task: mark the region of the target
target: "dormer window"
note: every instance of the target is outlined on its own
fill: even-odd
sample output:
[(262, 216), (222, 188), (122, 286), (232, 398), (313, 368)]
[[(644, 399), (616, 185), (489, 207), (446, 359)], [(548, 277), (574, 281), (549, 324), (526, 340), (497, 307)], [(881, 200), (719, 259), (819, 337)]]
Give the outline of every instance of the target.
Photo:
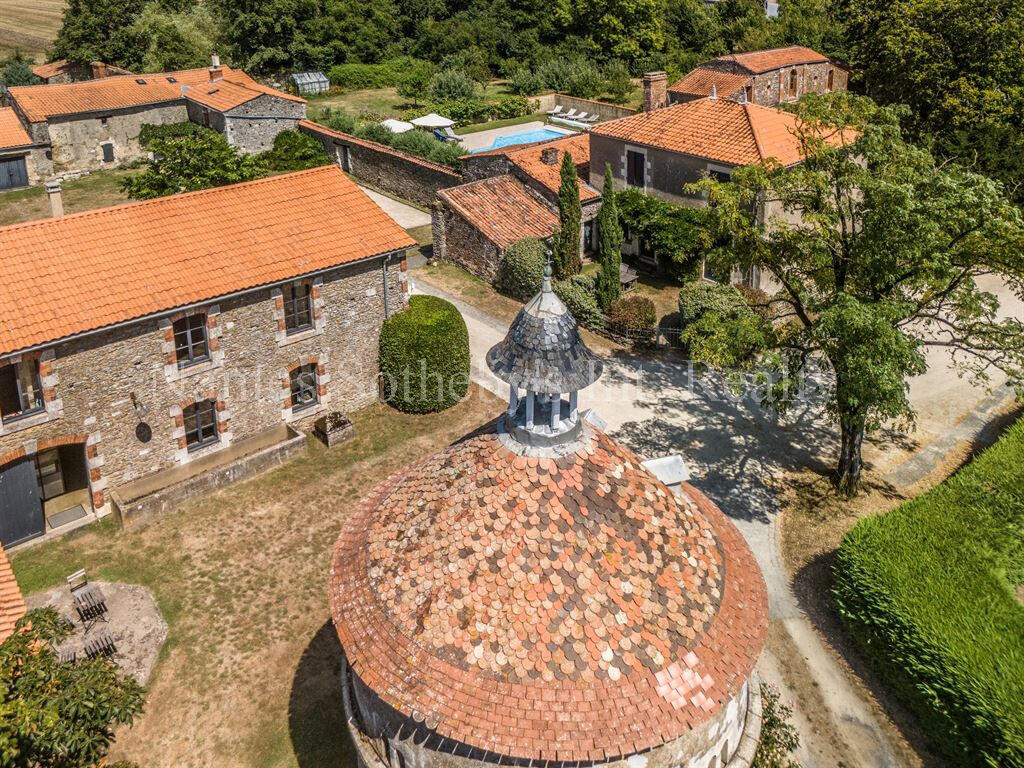
[(198, 313), (181, 318), (173, 323), (176, 362), (179, 368), (184, 368), (209, 359), (209, 348), (207, 334), (207, 319), (205, 313)]

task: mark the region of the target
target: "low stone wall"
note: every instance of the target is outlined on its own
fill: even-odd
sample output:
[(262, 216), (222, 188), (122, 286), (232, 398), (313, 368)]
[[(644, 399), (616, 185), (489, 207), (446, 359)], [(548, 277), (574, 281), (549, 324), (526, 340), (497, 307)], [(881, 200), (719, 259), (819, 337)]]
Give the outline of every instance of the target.
[[(115, 511), (123, 525), (130, 520), (142, 519), (173, 509), (186, 502), (224, 486), (253, 476), (296, 457), (306, 450), (306, 435), (282, 424), (270, 437), (279, 439), (268, 439), (267, 435), (257, 436), (252, 442), (254, 451), (246, 453), (245, 448), (246, 441), (240, 441), (231, 448), (241, 454), (232, 461), (212, 466), (189, 466), (189, 472), (182, 473), (183, 478), (174, 482), (175, 473), (184, 468), (177, 468), (112, 491), (110, 495)], [(166, 476), (171, 483), (151, 492), (137, 492), (148, 484), (159, 485), (160, 476)], [(208, 457), (215, 460), (221, 458), (217, 453)], [(270, 445), (260, 446), (261, 441)], [(203, 464), (202, 459), (195, 464)]]
[(598, 114), (601, 121), (616, 119), (636, 114), (636, 110), (617, 105), (556, 93), (542, 96), (540, 109), (545, 112), (561, 105), (563, 112), (574, 109), (591, 114)]
[(341, 166), (344, 171), (382, 191), (426, 207), (431, 205), (438, 190), (463, 183), (461, 174), (446, 166), (431, 162), (378, 143), (364, 140), (329, 128), (308, 120), (303, 120), (298, 123), (299, 130), (320, 140), (330, 157)]

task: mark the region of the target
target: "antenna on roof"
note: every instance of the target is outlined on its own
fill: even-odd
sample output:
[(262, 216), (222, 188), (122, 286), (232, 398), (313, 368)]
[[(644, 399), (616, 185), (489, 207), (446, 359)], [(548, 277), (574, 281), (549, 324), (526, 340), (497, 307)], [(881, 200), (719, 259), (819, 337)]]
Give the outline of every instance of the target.
[(717, 88), (715, 84), (712, 84), (710, 93), (709, 98), (712, 99), (717, 99)]

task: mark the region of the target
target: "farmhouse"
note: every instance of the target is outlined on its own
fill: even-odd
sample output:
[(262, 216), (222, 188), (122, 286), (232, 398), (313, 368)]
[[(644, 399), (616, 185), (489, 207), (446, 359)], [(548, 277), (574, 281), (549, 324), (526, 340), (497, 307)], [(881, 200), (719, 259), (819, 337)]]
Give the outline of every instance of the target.
[(359, 765), (365, 768), (484, 768), (499, 765), (569, 768), (599, 764), (611, 768), (750, 767), (760, 728), (755, 665), (768, 631), (765, 583), (741, 534), (719, 509), (688, 483), (673, 494), (636, 455), (603, 432), (598, 419), (578, 407), (577, 393), (600, 378), (603, 366), (582, 341), (576, 321), (553, 292), (549, 272), (541, 291), (519, 312), (506, 337), (487, 353), (488, 367), (510, 387), (508, 412), (442, 451), (422, 459), (378, 485), (347, 518), (335, 547), (330, 580), (330, 607), (343, 652), (341, 694)]
[(517, 148), (496, 150), (467, 156), (464, 160), (465, 175), (476, 180), (439, 190), (432, 211), (434, 251), (437, 258), (450, 261), (489, 281), (495, 280), (503, 252), (513, 243), (527, 236), (543, 240), (551, 237), (559, 227), (557, 197), (561, 182), (560, 170), (564, 155), (568, 153), (577, 168), (582, 214), (580, 244), (583, 254), (595, 249), (595, 222), (601, 194), (587, 181), (589, 174), (589, 140), (586, 135), (576, 135)]
[(846, 66), (806, 47), (791, 46), (783, 48), (728, 55), (705, 62), (668, 88), (666, 96), (669, 103), (679, 103), (716, 95), (720, 98), (767, 106), (774, 106), (784, 102), (794, 102), (807, 93), (825, 93), (846, 89), (849, 73)]
[(260, 152), (269, 148), (278, 132), (294, 128), (305, 115), (305, 100), (259, 84), (243, 72), (221, 66), (215, 55), (210, 68), (142, 75), (120, 75), (76, 82), (9, 88), (5, 99), (20, 119), (34, 144), (46, 149), (36, 171), (40, 178), (114, 167), (146, 158), (147, 154), (138, 140), (143, 124), (162, 125), (190, 120), (223, 132), (231, 145), (245, 152)]
[(61, 59), (39, 65), (32, 69), (32, 73), (45, 84), (66, 83), (91, 79), (99, 79), (113, 75), (126, 75), (133, 74), (129, 71), (97, 60), (89, 64), (78, 64), (70, 62), (66, 59)]
[(176, 478), (274, 443), (328, 408), (348, 411), (376, 400), (377, 340), (385, 316), (405, 305), (404, 252), (414, 242), (337, 167), (329, 166), (261, 180), (0, 228), (0, 246), (7, 268), (0, 290), (0, 544), (9, 545), (41, 535), (66, 520), (68, 511), (101, 516), (111, 511), (111, 493), (128, 486), (160, 489), (163, 477)]

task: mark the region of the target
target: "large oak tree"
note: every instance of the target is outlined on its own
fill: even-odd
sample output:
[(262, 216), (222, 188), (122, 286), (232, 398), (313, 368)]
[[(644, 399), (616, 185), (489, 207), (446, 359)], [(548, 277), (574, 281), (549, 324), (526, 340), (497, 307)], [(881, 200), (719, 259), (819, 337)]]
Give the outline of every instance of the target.
[[(997, 274), (1018, 297), (1024, 295), (1024, 220), (999, 183), (954, 164), (939, 164), (927, 150), (910, 144), (900, 134), (898, 109), (878, 107), (866, 97), (835, 93), (828, 97), (806, 97), (798, 107), (797, 133), (806, 161), (792, 169), (769, 163), (736, 170), (729, 184), (708, 179), (695, 186), (707, 193), (718, 234), (731, 237), (731, 246), (715, 257), (722, 263), (758, 268), (776, 287), (764, 299), (763, 308), (771, 318), (762, 359), (775, 368), (774, 403), (784, 408), (812, 363), (820, 363), (829, 375), (828, 406), (842, 433), (834, 483), (843, 494), (854, 494), (860, 482), (864, 433), (886, 422), (911, 423), (914, 413), (908, 397), (908, 380), (928, 368), (923, 349), (929, 344), (948, 348), (961, 373), (984, 378), (997, 369), (1019, 383), (1024, 365), (1024, 326), (1019, 318), (1001, 316), (998, 298), (978, 285), (983, 277)], [(775, 206), (801, 216), (774, 216), (762, 229), (750, 211)], [(826, 139), (838, 133), (848, 142), (838, 148)]]

